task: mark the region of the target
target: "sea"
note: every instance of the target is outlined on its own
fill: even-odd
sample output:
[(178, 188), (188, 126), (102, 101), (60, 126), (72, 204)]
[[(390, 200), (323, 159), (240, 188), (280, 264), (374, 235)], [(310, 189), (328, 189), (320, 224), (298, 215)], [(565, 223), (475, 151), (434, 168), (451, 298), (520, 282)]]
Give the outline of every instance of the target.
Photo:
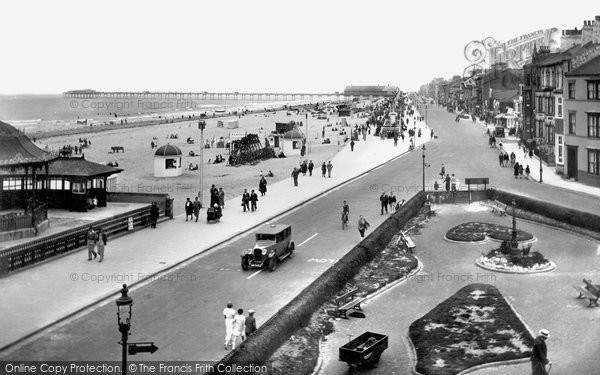
[(231, 113), (238, 111), (276, 108), (285, 105), (293, 105), (308, 104), (308, 100), (288, 101), (211, 100), (169, 99), (152, 99), (148, 98), (122, 99), (83, 99), (65, 98), (60, 94), (48, 94), (44, 95), (0, 95), (0, 121), (8, 123), (25, 132), (51, 131), (93, 125), (103, 125), (125, 121), (130, 122), (145, 121), (157, 118), (172, 118), (191, 115), (199, 115), (203, 113), (210, 117), (214, 113)]

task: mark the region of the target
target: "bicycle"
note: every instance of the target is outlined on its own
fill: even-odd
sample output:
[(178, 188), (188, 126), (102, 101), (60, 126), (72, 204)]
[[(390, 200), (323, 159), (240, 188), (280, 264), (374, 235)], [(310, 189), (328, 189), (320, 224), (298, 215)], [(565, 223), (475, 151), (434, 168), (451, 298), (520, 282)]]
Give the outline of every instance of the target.
[(344, 230), (346, 226), (347, 228), (349, 216), (348, 213), (344, 212), (343, 214), (342, 212), (342, 218), (341, 216), (342, 224), (342, 229)]

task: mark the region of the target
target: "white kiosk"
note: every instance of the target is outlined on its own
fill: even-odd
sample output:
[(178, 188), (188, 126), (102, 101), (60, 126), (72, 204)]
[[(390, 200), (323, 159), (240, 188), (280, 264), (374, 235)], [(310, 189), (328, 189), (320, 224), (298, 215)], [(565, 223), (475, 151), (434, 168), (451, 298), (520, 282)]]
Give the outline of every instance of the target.
[(182, 166), (182, 151), (178, 147), (168, 144), (158, 148), (154, 157), (154, 177), (176, 177), (182, 175), (183, 171)]

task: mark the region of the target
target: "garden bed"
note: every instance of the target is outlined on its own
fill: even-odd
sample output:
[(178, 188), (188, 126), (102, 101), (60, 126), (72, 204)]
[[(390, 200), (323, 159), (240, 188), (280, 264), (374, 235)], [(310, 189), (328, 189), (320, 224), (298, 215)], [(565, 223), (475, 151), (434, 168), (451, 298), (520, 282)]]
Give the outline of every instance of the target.
[(475, 261), (476, 265), (488, 270), (511, 273), (533, 273), (546, 272), (554, 270), (556, 266), (553, 262), (547, 259), (539, 252), (530, 252), (530, 247), (522, 250), (523, 254), (519, 256), (514, 256), (502, 251), (502, 248), (492, 250), (487, 254), (481, 256)]
[[(500, 241), (507, 241), (512, 239), (512, 228), (506, 227), (501, 225), (478, 222), (469, 222), (461, 224), (450, 229), (446, 234), (446, 238), (453, 241), (466, 242), (479, 242), (483, 241), (488, 237)], [(517, 241), (521, 242), (533, 240), (533, 235), (527, 232), (521, 230), (517, 230)]]
[[(318, 312), (314, 314), (308, 326), (301, 329), (272, 355), (269, 361), (272, 366), (272, 374), (289, 374), (308, 375), (312, 373), (317, 363), (319, 355), (319, 341), (327, 341), (326, 336), (334, 331), (333, 322), (338, 319), (336, 306), (333, 299), (324, 304)], [(400, 230), (390, 241), (384, 250), (369, 263), (363, 266), (352, 282), (347, 284), (341, 294), (352, 289), (358, 288), (363, 296), (374, 292), (393, 282), (405, 277), (418, 267), (418, 261), (413, 255), (406, 253), (406, 249), (396, 245)], [(419, 229), (428, 220), (424, 209), (406, 224), (404, 228), (412, 228), (408, 233), (412, 235), (419, 233)]]
[(415, 347), (417, 358), (416, 371), (427, 375), (456, 374), (474, 366), (495, 362), (520, 359), (529, 357), (533, 338), (517, 315), (495, 287), (487, 284), (472, 284), (463, 288), (418, 320), (412, 323), (409, 329), (409, 337)]

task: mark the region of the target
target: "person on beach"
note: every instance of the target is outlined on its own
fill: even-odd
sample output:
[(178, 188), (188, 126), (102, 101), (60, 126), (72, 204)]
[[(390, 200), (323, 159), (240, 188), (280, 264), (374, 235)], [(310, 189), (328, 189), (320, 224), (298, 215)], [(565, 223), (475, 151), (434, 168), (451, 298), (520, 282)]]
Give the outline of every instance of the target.
[(332, 161), (329, 161), (326, 167), (327, 167), (328, 175), (329, 178), (331, 178), (331, 172), (333, 168), (333, 166), (331, 162)]
[(267, 182), (263, 175), (260, 180), (259, 183), (259, 191), (261, 194), (261, 196), (264, 196), (266, 194), (267, 190)]
[(88, 261), (92, 261), (92, 256), (93, 254), (93, 259), (96, 259), (97, 255), (96, 251), (95, 253), (95, 248), (97, 239), (97, 235), (94, 230), (90, 227), (87, 233), (86, 237), (87, 241), (88, 253)]
[(185, 203), (185, 207), (184, 205), (186, 216), (186, 221), (188, 221), (188, 217), (189, 215), (190, 219), (193, 219), (193, 203), (191, 202), (189, 197), (188, 197)]
[(156, 203), (157, 202), (152, 202), (152, 205), (150, 209), (150, 214), (151, 228), (156, 228), (157, 222), (159, 215), (159, 209)]
[(225, 350), (228, 350), (229, 345), (231, 341), (233, 334), (233, 324), (236, 312), (233, 308), (233, 303), (229, 302), (228, 301), (227, 306), (223, 311), (223, 314), (225, 321), (226, 334), (224, 346), (225, 346)]
[(100, 228), (97, 235), (98, 236), (97, 245), (97, 252), (100, 257), (99, 262), (102, 262), (104, 257), (105, 246), (107, 245), (107, 236), (105, 232), (104, 232), (102, 228)]
[(361, 238), (364, 238), (364, 234), (370, 225), (364, 217), (363, 215), (360, 215), (358, 222), (358, 230), (361, 236)]
[(193, 203), (193, 211), (195, 218), (195, 222), (199, 221), (198, 220), (201, 204), (198, 197), (195, 197), (195, 199)]
[(327, 166), (325, 162), (324, 161), (321, 167), (322, 173), (322, 177), (325, 178), (326, 176)]
[(309, 176), (312, 176), (312, 172), (314, 167), (314, 165), (312, 161), (313, 160), (310, 160), (308, 166)]

